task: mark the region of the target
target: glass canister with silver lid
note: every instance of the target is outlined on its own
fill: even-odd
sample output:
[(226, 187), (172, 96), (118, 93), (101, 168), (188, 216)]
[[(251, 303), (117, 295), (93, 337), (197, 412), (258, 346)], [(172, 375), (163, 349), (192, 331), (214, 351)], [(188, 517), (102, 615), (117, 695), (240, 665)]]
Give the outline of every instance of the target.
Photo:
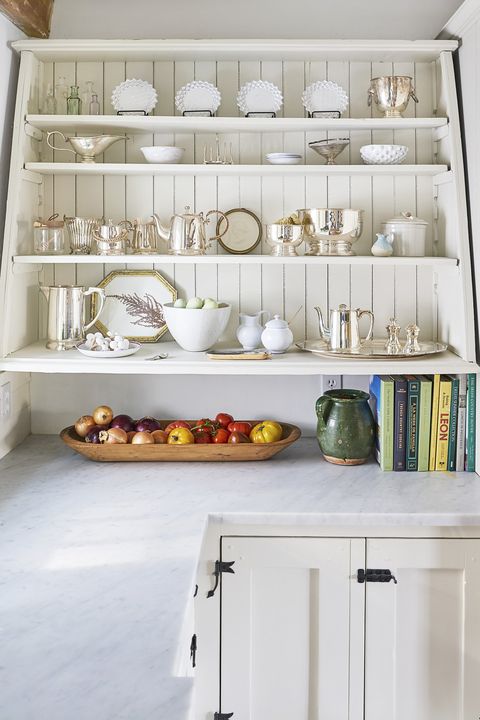
[(58, 214), (54, 214), (46, 220), (40, 219), (33, 222), (33, 237), (34, 253), (40, 255), (54, 255), (67, 254), (65, 241), (64, 224), (63, 220), (58, 220)]
[(426, 255), (426, 235), (428, 222), (419, 218), (408, 212), (402, 212), (399, 217), (393, 218), (382, 223), (382, 233), (386, 235), (389, 234), (393, 237), (393, 256), (416, 257), (422, 257)]

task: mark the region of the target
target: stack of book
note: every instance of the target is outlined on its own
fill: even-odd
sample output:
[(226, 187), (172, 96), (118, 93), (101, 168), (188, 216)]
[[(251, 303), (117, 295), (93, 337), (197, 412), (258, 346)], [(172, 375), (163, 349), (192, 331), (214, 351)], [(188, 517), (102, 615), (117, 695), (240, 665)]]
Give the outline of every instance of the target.
[(475, 471), (476, 374), (462, 375), (414, 376), (410, 375), (398, 376), (373, 375), (370, 380), (370, 401), (376, 424), (376, 457), (383, 471)]

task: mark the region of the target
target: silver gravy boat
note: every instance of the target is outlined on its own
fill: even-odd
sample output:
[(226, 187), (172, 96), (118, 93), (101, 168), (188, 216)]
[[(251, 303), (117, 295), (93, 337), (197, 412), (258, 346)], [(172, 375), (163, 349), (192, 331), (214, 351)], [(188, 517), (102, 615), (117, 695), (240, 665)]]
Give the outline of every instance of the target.
[[(106, 150), (114, 143), (120, 140), (126, 140), (129, 138), (123, 135), (119, 136), (109, 135), (87, 136), (66, 136), (61, 131), (56, 130), (47, 132), (47, 142), (48, 146), (55, 150), (64, 150), (80, 156), (82, 163), (95, 163), (95, 158)], [(49, 139), (56, 134), (60, 135), (65, 142), (69, 142), (73, 148), (73, 151), (69, 148), (61, 148), (55, 147)]]
[[(327, 342), (330, 350), (337, 350), (356, 349), (372, 338), (373, 333), (374, 315), (370, 310), (350, 309), (345, 305), (341, 304), (338, 309), (334, 309), (330, 310), (330, 324), (328, 327), (324, 322), (321, 310), (318, 306), (315, 307), (319, 320), (320, 336)], [(365, 340), (360, 338), (359, 321), (362, 316), (370, 316), (370, 326)]]

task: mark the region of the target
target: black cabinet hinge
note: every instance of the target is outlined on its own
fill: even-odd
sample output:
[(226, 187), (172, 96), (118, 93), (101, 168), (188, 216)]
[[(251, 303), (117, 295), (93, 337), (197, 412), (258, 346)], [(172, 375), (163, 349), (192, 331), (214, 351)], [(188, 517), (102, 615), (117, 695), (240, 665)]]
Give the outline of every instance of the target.
[(394, 584), (397, 584), (397, 581), (395, 577), (389, 569), (358, 569), (357, 574), (357, 579), (358, 583), (373, 582), (387, 583), (393, 580)]
[(196, 667), (196, 663), (197, 641), (197, 635), (193, 634), (191, 639), (190, 650), (190, 657), (193, 669), (194, 668)]
[(220, 575), (223, 573), (229, 573), (234, 574), (234, 571), (232, 567), (235, 561), (231, 561), (227, 562), (217, 560), (215, 563), (215, 568), (213, 574), (215, 578), (215, 582), (214, 586), (207, 594), (207, 598), (213, 597), (217, 589), (219, 582)]
[(229, 713), (225, 713), (215, 712), (214, 715), (214, 720), (229, 720), (234, 714), (233, 712)]

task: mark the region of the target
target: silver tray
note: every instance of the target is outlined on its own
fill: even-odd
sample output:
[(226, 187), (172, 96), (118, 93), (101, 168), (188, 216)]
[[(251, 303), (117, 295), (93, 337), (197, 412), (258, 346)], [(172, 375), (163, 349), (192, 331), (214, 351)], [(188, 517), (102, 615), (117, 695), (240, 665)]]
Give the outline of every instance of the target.
[(420, 349), (418, 352), (410, 353), (405, 353), (402, 351), (396, 354), (388, 354), (385, 350), (386, 339), (382, 340), (376, 340), (369, 342), (357, 349), (350, 349), (332, 350), (328, 348), (327, 342), (323, 340), (306, 341), (295, 343), (299, 349), (323, 356), (359, 359), (379, 358), (396, 360), (399, 359), (406, 359), (444, 352), (447, 348), (446, 344), (430, 341), (419, 343)]

